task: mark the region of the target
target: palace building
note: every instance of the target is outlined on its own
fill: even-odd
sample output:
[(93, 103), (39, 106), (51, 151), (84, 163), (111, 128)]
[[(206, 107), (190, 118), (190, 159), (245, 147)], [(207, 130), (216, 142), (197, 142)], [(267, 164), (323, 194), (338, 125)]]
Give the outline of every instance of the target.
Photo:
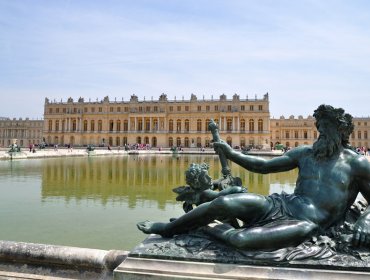
[(242, 99), (236, 93), (230, 100), (223, 94), (217, 99), (198, 99), (196, 95), (192, 94), (190, 100), (168, 100), (167, 95), (163, 94), (156, 100), (138, 100), (138, 96), (132, 95), (129, 101), (110, 101), (107, 96), (103, 100), (94, 102), (90, 101), (86, 102), (82, 97), (75, 101), (70, 97), (66, 102), (53, 102), (46, 98), (44, 108), (44, 138), (48, 144), (83, 146), (90, 144), (98, 146), (99, 145), (122, 146), (126, 144), (146, 144), (152, 147), (170, 147), (174, 146), (191, 147), (208, 147), (212, 139), (208, 126), (210, 119), (214, 119), (218, 123), (220, 136), (232, 146), (243, 146), (270, 147), (270, 117), (268, 92), (262, 98)]
[[(271, 140), (272, 147), (277, 144), (281, 144), (286, 147), (296, 147), (300, 145), (311, 145), (318, 139), (319, 134), (315, 126), (315, 119), (312, 115), (305, 118), (298, 116), (298, 119), (291, 115), (287, 120), (283, 115), (278, 119), (271, 118), (270, 122)], [(370, 142), (368, 136), (370, 133), (370, 117), (353, 117), (354, 130), (349, 140), (351, 147), (365, 147), (370, 148)]]
[[(267, 93), (261, 98), (248, 98), (242, 99), (235, 93), (230, 100), (223, 94), (217, 99), (198, 99), (196, 95), (192, 94), (190, 100), (168, 100), (166, 94), (162, 94), (158, 100), (138, 100), (138, 96), (132, 95), (129, 101), (110, 101), (107, 96), (102, 101), (86, 102), (80, 97), (77, 102), (70, 98), (65, 102), (52, 102), (46, 97), (44, 111), (44, 124), (43, 137), (48, 144), (57, 144), (61, 145), (70, 144), (75, 146), (98, 145), (122, 146), (126, 144), (146, 144), (152, 147), (170, 147), (174, 146), (191, 147), (208, 147), (212, 138), (208, 125), (210, 119), (214, 119), (218, 124), (221, 138), (228, 142), (232, 147), (246, 147), (269, 148), (281, 144), (286, 147), (295, 147), (301, 145), (312, 144), (318, 138), (318, 132), (315, 126), (315, 119), (311, 116), (304, 118), (303, 116), (284, 118), (270, 118), (269, 105), (269, 97)], [(355, 129), (350, 138), (350, 144), (355, 147), (369, 147), (370, 117), (353, 117)]]
[(31, 144), (41, 144), (42, 140), (44, 121), (42, 120), (31, 120), (28, 118), (24, 119), (26, 120), (13, 118), (15, 119), (6, 118), (2, 117), (0, 120), (0, 146), (7, 147), (14, 143), (20, 146), (28, 146)]

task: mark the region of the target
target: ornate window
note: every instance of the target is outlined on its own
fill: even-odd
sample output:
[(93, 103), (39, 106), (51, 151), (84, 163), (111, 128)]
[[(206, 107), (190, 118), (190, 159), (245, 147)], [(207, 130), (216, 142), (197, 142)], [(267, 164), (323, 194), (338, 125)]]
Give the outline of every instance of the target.
[(184, 144), (185, 147), (189, 147), (189, 138), (187, 137), (185, 137)]
[(146, 119), (145, 122), (145, 131), (150, 131), (150, 119)]
[(227, 125), (227, 131), (232, 131), (233, 128), (232, 123), (232, 118), (228, 118), (226, 121)]
[(240, 124), (240, 130), (243, 132), (245, 132), (245, 120), (243, 119), (241, 119)]
[(139, 119), (138, 122), (138, 131), (142, 131), (143, 129), (143, 123), (142, 119)]
[(109, 131), (113, 131), (114, 125), (114, 124), (113, 120), (110, 120), (109, 123)]
[(99, 120), (98, 123), (98, 131), (102, 131), (102, 120)]
[(258, 121), (258, 131), (261, 132), (263, 131), (263, 121), (264, 120), (260, 119)]
[(186, 119), (185, 122), (185, 131), (188, 132), (189, 132), (190, 128), (190, 124), (189, 119)]
[(123, 130), (126, 131), (128, 131), (128, 120), (124, 120), (123, 126)]
[(199, 119), (197, 121), (197, 130), (199, 133), (202, 129), (202, 121), (203, 120)]
[(207, 132), (208, 131), (208, 127), (210, 122), (210, 119), (206, 119), (205, 124), (205, 131)]
[(255, 120), (251, 119), (249, 121), (249, 131), (254, 131), (254, 121)]

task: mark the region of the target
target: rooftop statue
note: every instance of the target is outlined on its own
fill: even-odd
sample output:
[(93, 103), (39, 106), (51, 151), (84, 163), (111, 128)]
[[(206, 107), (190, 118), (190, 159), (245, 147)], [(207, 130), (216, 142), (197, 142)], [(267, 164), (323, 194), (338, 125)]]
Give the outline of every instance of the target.
[[(167, 222), (142, 222), (137, 225), (140, 230), (148, 234), (152, 233), (167, 237), (185, 233), (200, 228), (207, 234), (234, 248), (243, 249), (269, 250), (296, 246), (315, 236), (319, 236), (334, 227), (343, 223), (359, 193), (369, 202), (370, 198), (370, 164), (366, 157), (360, 155), (349, 148), (349, 137), (353, 130), (352, 116), (345, 113), (343, 109), (321, 104), (314, 112), (319, 137), (313, 145), (306, 145), (293, 148), (281, 156), (270, 159), (254, 156), (246, 155), (234, 150), (226, 143), (219, 139), (213, 123), (209, 127), (213, 129), (214, 147), (222, 160), (228, 159), (250, 171), (263, 174), (288, 171), (297, 168), (299, 171), (294, 193), (290, 194), (283, 193), (266, 196), (246, 192), (241, 188), (224, 195), (220, 194), (203, 200), (199, 199), (194, 204), (198, 206), (178, 218)], [(341, 237), (355, 247), (370, 247), (370, 209), (366, 209), (356, 216), (346, 235)], [(236, 219), (242, 222), (239, 227), (233, 223), (212, 223), (216, 220), (222, 221)], [(206, 187), (200, 191), (207, 191)]]

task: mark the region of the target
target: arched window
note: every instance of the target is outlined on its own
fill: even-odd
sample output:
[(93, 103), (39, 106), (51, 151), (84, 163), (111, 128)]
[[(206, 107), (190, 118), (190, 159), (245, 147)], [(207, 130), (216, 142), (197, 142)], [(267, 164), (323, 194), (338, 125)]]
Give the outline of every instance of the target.
[(139, 119), (138, 122), (138, 131), (142, 131), (143, 129), (143, 123), (142, 119)]
[(171, 118), (169, 121), (169, 131), (173, 131), (173, 121)]
[(119, 120), (117, 120), (116, 125), (116, 131), (120, 131), (121, 129), (121, 121)]
[(199, 133), (202, 129), (202, 123), (201, 119), (198, 119), (197, 122), (197, 130)]
[(126, 131), (128, 131), (128, 120), (124, 120), (123, 126), (123, 130)]
[(157, 138), (156, 137), (152, 137), (152, 147), (157, 147)]
[(208, 131), (208, 127), (210, 122), (210, 119), (206, 119), (205, 124), (205, 131)]
[(173, 138), (171, 137), (169, 137), (168, 143), (169, 147), (173, 147), (174, 146), (173, 143)]
[(210, 140), (211, 139), (207, 138), (205, 140), (205, 147), (210, 147)]
[(242, 119), (240, 121), (240, 130), (243, 132), (245, 132), (245, 121), (246, 120)]
[(78, 121), (74, 120), (72, 122), (72, 131), (76, 131), (77, 129), (77, 122)]
[(189, 146), (189, 138), (187, 137), (185, 137), (184, 144), (184, 146), (188, 148)]
[(150, 119), (146, 119), (145, 122), (145, 131), (150, 131)]
[(116, 137), (116, 146), (120, 146), (120, 137)]
[(55, 130), (58, 131), (59, 131), (59, 120), (56, 120), (55, 125)]
[(138, 144), (141, 144), (141, 138), (139, 135), (136, 140), (137, 145)]
[(186, 119), (185, 122), (185, 131), (188, 132), (189, 132), (190, 128), (190, 124), (189, 119)]
[(264, 120), (260, 119), (258, 121), (258, 131), (261, 132), (263, 131), (263, 121)]
[(158, 130), (158, 119), (154, 119), (153, 122), (153, 130), (156, 131)]
[(149, 137), (145, 137), (144, 140), (144, 144), (149, 144)]
[(240, 140), (240, 145), (241, 147), (245, 147), (246, 146), (246, 142), (244, 137), (243, 136)]
[(112, 133), (114, 126), (114, 122), (115, 121), (111, 120), (109, 122), (109, 131), (111, 131)]
[(95, 124), (94, 120), (91, 120), (90, 125), (90, 131), (94, 131), (95, 129)]
[(255, 120), (251, 119), (249, 121), (249, 131), (254, 131), (254, 121)]
[(179, 118), (176, 123), (176, 131), (179, 132), (181, 131), (181, 121)]
[(99, 120), (98, 123), (98, 131), (102, 131), (102, 120)]
[(233, 128), (232, 123), (232, 118), (228, 118), (226, 122), (227, 124), (227, 131), (232, 131)]
[(176, 142), (176, 146), (179, 147), (181, 146), (181, 138), (179, 137), (177, 137)]
[(295, 142), (295, 147), (298, 147), (299, 145), (299, 143), (297, 142)]
[(200, 148), (202, 146), (201, 139), (200, 137), (197, 137), (197, 147)]
[(123, 145), (127, 145), (128, 144), (127, 137), (123, 137)]
[(86, 120), (84, 120), (83, 130), (86, 131), (88, 130), (88, 121)]
[(51, 131), (52, 131), (52, 120), (49, 120), (48, 123), (48, 130)]

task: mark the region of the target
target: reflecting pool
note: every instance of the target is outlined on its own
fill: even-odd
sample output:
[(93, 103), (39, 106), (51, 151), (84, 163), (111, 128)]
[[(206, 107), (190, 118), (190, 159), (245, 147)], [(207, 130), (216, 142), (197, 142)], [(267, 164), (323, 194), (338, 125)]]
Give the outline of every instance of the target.
[[(221, 178), (221, 167), (217, 156), (205, 155), (182, 155), (178, 157), (151, 155), (126, 156), (76, 157), (64, 158), (0, 161), (0, 240), (8, 240), (107, 249), (130, 250), (147, 236), (136, 229), (136, 222), (147, 220), (165, 221), (172, 217), (177, 217), (183, 213), (181, 202), (175, 202), (175, 194), (171, 191), (174, 187), (185, 185), (185, 171), (192, 162), (207, 162), (210, 166), (209, 173), (213, 179)], [(249, 191), (267, 195), (274, 192), (292, 192), (297, 175), (297, 170), (287, 172), (263, 175), (249, 172), (235, 164), (231, 164), (232, 174), (241, 178), (244, 185), (248, 186)]]

